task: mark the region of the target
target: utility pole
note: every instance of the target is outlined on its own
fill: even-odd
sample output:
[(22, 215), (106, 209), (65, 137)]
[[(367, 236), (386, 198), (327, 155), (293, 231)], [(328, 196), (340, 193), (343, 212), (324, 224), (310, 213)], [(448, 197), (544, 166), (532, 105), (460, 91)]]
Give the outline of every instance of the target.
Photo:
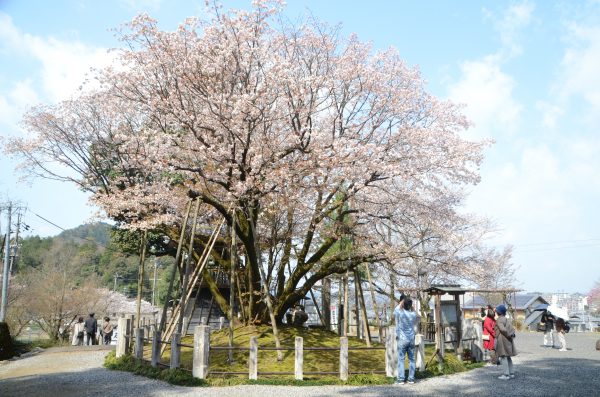
[(117, 288), (117, 280), (121, 277), (117, 271), (114, 275), (114, 282), (113, 291), (116, 292)]
[(10, 245), (11, 221), (12, 203), (9, 202), (8, 206), (7, 217), (7, 231), (5, 241), (5, 247), (3, 268), (2, 291), (2, 300), (0, 306), (0, 322), (5, 322), (5, 318), (7, 302), (8, 288), (9, 267), (10, 253)]

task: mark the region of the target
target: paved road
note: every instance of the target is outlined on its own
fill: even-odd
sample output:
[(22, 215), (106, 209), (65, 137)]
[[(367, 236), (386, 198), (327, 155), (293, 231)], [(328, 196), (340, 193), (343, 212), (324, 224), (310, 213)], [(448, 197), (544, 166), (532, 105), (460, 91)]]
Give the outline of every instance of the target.
[(101, 366), (106, 351), (86, 351), (67, 349), (50, 349), (42, 353), (18, 360), (0, 364), (0, 397), (50, 396), (54, 397), (113, 396), (131, 395), (161, 397), (190, 396), (265, 397), (275, 395), (290, 397), (353, 396), (377, 397), (406, 395), (423, 396), (471, 396), (494, 395), (525, 396), (600, 396), (600, 352), (595, 350), (595, 342), (600, 335), (582, 334), (567, 334), (569, 351), (563, 352), (541, 346), (542, 334), (524, 334), (517, 335), (519, 354), (515, 359), (516, 378), (507, 382), (496, 379), (501, 372), (499, 367), (486, 367), (460, 374), (424, 380), (413, 385), (400, 385), (357, 387), (342, 386), (299, 387), (254, 385), (217, 388), (188, 388), (175, 386), (117, 371), (108, 371)]

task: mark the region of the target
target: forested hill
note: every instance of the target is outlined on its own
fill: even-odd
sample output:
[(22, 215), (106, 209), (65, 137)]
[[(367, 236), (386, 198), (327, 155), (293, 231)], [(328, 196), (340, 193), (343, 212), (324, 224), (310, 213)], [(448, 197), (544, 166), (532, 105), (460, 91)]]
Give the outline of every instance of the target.
[(103, 246), (107, 246), (110, 241), (110, 231), (112, 226), (106, 223), (100, 222), (80, 225), (75, 228), (64, 231), (57, 236), (62, 239), (69, 240), (74, 240), (74, 242), (84, 242), (81, 240), (93, 241)]

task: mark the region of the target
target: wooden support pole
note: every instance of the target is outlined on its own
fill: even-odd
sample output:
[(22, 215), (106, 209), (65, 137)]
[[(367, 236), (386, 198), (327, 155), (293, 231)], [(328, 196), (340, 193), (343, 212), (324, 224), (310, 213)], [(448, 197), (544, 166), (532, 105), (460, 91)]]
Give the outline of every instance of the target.
[(383, 342), (383, 333), (382, 324), (378, 307), (376, 299), (374, 284), (372, 280), (369, 264), (365, 264), (367, 276), (370, 288), (371, 297), (375, 314), (378, 329), (379, 339), (379, 343)]
[(346, 273), (343, 277), (344, 298), (343, 309), (343, 336), (348, 336), (348, 331), (349, 323), (348, 325), (349, 307), (349, 299), (348, 295), (349, 283), (349, 273), (347, 270)]
[(159, 331), (155, 331), (153, 336), (152, 343), (152, 351), (151, 364), (153, 367), (157, 367), (159, 362), (160, 356), (161, 336), (161, 332)]
[(295, 337), (295, 380), (303, 380), (303, 337)]
[[(171, 270), (169, 281), (169, 285), (167, 291), (163, 307), (159, 329), (159, 331), (163, 332), (165, 328), (168, 308), (172, 295), (172, 291), (176, 274), (178, 268), (178, 264), (181, 258), (182, 247), (185, 236), (185, 232), (190, 211), (192, 205), (192, 201), (190, 200), (187, 207), (183, 222), (182, 223), (181, 230), (179, 238), (175, 261)], [(173, 309), (176, 307), (173, 305)]]
[(329, 277), (325, 277), (322, 281), (321, 302), (322, 300), (322, 316), (323, 324), (326, 330), (331, 330), (331, 281)]
[(170, 368), (173, 369), (179, 368), (180, 364), (180, 360), (181, 346), (179, 345), (181, 341), (181, 334), (176, 332), (172, 335), (171, 347)]
[(257, 380), (258, 364), (258, 337), (253, 335), (250, 339), (249, 356), (248, 362), (249, 374), (249, 380)]
[(280, 349), (281, 345), (272, 303), (271, 297), (262, 263), (262, 256), (259, 245), (258, 237), (252, 216), (249, 216), (249, 221), (254, 242), (255, 250), (258, 262), (259, 272), (264, 295), (268, 310), (276, 346), (278, 348), (277, 353), (277, 357), (278, 361), (283, 361), (284, 356), (282, 350)]
[(339, 372), (340, 380), (344, 381), (348, 381), (348, 338), (344, 336), (345, 337), (340, 337), (340, 351), (339, 368)]
[(177, 328), (177, 332), (183, 335), (183, 320), (185, 316), (185, 312), (187, 304), (188, 285), (190, 269), (190, 265), (193, 259), (193, 249), (199, 209), (200, 200), (196, 199), (192, 229), (190, 236), (190, 240), (188, 248), (188, 255), (186, 259), (180, 303), (180, 307), (179, 320)]
[[(236, 238), (237, 234), (236, 229), (236, 213), (234, 208), (232, 211), (232, 225), (230, 229), (231, 242), (230, 255), (230, 280), (229, 303), (229, 311), (228, 315), (229, 319), (229, 334), (228, 343), (229, 347), (233, 347), (234, 329), (234, 311), (235, 289), (235, 276), (237, 253), (237, 249)], [(231, 348), (228, 352), (228, 362), (233, 364), (233, 351)]]
[(144, 332), (144, 328), (136, 328), (135, 331), (135, 355), (136, 359), (141, 360), (143, 359)]
[(209, 371), (209, 361), (210, 339), (210, 328), (205, 325), (199, 325), (195, 327), (194, 334), (193, 366), (192, 371), (194, 377), (201, 379), (206, 379)]
[(136, 311), (135, 328), (140, 328), (141, 308), (141, 299), (143, 291), (143, 285), (145, 265), (145, 261), (147, 241), (147, 232), (145, 229), (141, 241), (141, 252), (138, 271), (137, 295), (136, 306)]
[(444, 356), (445, 342), (443, 334), (442, 314), (441, 309), (441, 296), (438, 294), (436, 294), (434, 300), (435, 304), (434, 308), (435, 312), (436, 342), (436, 350), (438, 358), (438, 366), (440, 370), (443, 369)]
[(359, 273), (356, 268), (354, 271), (355, 278), (355, 282), (357, 289), (358, 298), (359, 306), (362, 312), (362, 323), (364, 331), (364, 335), (366, 340), (367, 347), (371, 347), (371, 339), (370, 330), (368, 322), (368, 318), (366, 308), (363, 291), (362, 289), (362, 285)]

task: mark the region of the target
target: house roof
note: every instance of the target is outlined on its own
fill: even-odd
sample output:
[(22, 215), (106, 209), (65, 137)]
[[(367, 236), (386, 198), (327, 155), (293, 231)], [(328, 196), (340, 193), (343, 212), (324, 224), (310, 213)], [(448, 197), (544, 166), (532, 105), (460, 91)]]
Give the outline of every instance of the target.
[(469, 290), (464, 288), (459, 285), (433, 285), (423, 291), (433, 295), (443, 295), (447, 293), (450, 294), (464, 294)]
[[(514, 309), (519, 310), (524, 310), (528, 308), (535, 302), (539, 299), (539, 303), (548, 303), (541, 295), (537, 294), (516, 294), (509, 299), (508, 303), (513, 306)], [(487, 306), (489, 303), (484, 296), (480, 295), (474, 295), (465, 300), (463, 308), (468, 309), (476, 309)]]

